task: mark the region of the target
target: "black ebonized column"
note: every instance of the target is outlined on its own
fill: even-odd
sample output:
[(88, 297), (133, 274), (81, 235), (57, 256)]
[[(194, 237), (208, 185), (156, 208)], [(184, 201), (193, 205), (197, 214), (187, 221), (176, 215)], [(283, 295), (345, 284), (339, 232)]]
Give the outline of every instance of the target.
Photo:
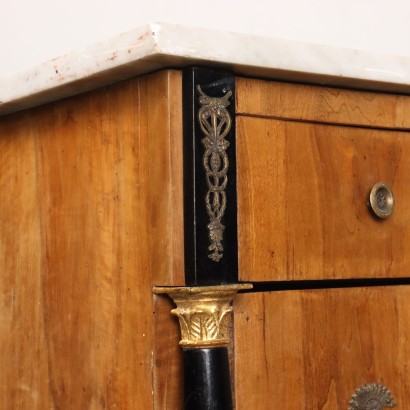
[(237, 292), (253, 288), (251, 284), (232, 284), (228, 285), (192, 287), (154, 287), (153, 292), (159, 294), (168, 294), (175, 303), (177, 307), (170, 312), (178, 317), (181, 329), (181, 340), (179, 344), (183, 350), (184, 388), (184, 410), (231, 410), (233, 406), (228, 352), (232, 323), (233, 299)]
[(184, 365), (184, 406), (185, 410), (232, 410), (232, 401), (230, 377), (228, 351), (226, 347), (213, 348), (187, 349), (183, 349)]

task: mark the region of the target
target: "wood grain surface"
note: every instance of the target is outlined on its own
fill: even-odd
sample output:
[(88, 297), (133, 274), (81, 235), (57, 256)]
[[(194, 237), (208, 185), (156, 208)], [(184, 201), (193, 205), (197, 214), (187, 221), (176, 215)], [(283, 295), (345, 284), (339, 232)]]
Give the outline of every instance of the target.
[[(238, 117), (237, 125), (239, 276), (244, 281), (408, 277), (410, 270), (410, 186), (407, 182), (410, 174), (410, 135), (406, 132), (367, 129), (248, 117)], [(368, 196), (373, 185), (382, 180), (393, 188), (396, 204), (392, 217), (386, 220), (377, 220), (367, 207)]]
[(154, 360), (161, 362), (155, 354), (159, 345), (169, 342), (168, 337), (157, 336), (158, 328), (154, 328), (152, 284), (173, 285), (183, 283), (182, 191), (181, 73), (170, 71), (121, 83), (29, 111), (2, 118), (0, 122), (0, 180), (2, 196), (0, 207), (0, 409), (59, 409), (63, 410), (96, 409), (130, 409), (167, 408), (153, 401)]
[(154, 410), (183, 410), (183, 359), (182, 350), (178, 343), (181, 339), (180, 332), (180, 326), (177, 318), (173, 315), (171, 316), (170, 311), (175, 307), (170, 298), (162, 296), (154, 296), (154, 331), (156, 348), (154, 354)]
[[(152, 285), (183, 285), (182, 96), (181, 72), (166, 71), (118, 84), (0, 119), (0, 270), (0, 409), (27, 410), (182, 409), (181, 357), (178, 324), (170, 315), (171, 301), (165, 297), (151, 296)], [(406, 183), (410, 170), (408, 133), (367, 128), (409, 129), (409, 97), (241, 79), (237, 81), (237, 116), (239, 257), (241, 281), (408, 276), (410, 265), (410, 189)], [(372, 288), (244, 294), (238, 297), (235, 309), (235, 384), (237, 409), (344, 409), (358, 385), (376, 381), (386, 384), (404, 407), (409, 396), (409, 287)], [(371, 216), (365, 203), (372, 184), (382, 180), (391, 185), (397, 198), (393, 217), (381, 223)], [(364, 128), (316, 124), (311, 122), (360, 126)]]
[(410, 97), (408, 96), (361, 91), (297, 84), (293, 84), (280, 82), (236, 77), (236, 110), (238, 114), (309, 121), (325, 123), (346, 124), (370, 127), (410, 129)]
[(236, 409), (241, 410), (249, 409), (268, 410), (326, 410), (347, 409), (349, 402), (357, 387), (370, 383), (381, 383), (390, 389), (399, 409), (407, 409), (410, 395), (410, 287), (381, 287), (377, 288), (354, 288), (246, 294), (237, 296), (235, 309)]

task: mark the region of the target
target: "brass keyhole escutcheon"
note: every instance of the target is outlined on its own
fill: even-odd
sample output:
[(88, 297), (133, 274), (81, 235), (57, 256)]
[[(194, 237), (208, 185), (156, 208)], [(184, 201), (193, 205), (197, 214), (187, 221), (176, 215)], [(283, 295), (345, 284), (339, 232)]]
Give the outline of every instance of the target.
[(386, 183), (382, 182), (377, 182), (373, 187), (370, 193), (369, 203), (372, 210), (376, 216), (382, 219), (388, 218), (392, 213), (394, 209), (395, 203), (394, 195), (392, 190)]

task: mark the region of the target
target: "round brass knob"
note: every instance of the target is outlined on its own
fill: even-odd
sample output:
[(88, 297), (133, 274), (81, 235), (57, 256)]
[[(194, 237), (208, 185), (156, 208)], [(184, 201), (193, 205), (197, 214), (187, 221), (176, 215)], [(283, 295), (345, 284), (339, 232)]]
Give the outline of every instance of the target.
[(394, 195), (391, 189), (387, 184), (383, 182), (379, 182), (374, 185), (370, 193), (370, 206), (376, 216), (382, 219), (388, 218), (392, 213), (394, 209), (395, 204)]

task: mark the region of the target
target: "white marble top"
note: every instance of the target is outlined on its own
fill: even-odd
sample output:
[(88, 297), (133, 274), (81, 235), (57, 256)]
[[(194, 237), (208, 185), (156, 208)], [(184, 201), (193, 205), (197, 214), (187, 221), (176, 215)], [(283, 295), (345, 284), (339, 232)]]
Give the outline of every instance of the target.
[(163, 68), (182, 67), (194, 64), (221, 66), (232, 70), (236, 73), (274, 79), (295, 81), (406, 93), (410, 93), (410, 57), (381, 54), (357, 50), (271, 38), (167, 24), (155, 23), (119, 35), (113, 38), (61, 56), (28, 70), (0, 78), (0, 114), (9, 113), (72, 95), (131, 77)]

